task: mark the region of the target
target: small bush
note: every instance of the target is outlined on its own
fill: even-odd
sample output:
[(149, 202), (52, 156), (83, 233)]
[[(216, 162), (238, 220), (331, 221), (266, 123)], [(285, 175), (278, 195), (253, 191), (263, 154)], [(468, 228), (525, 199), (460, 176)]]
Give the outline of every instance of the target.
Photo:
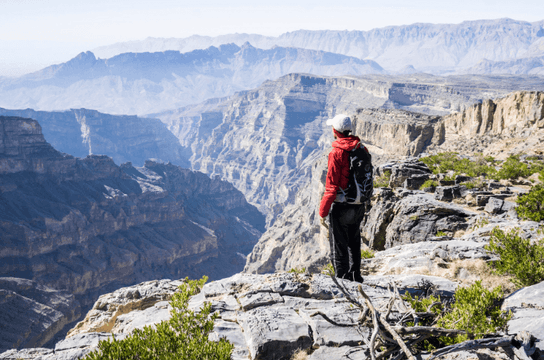
[(335, 275), (335, 271), (333, 265), (330, 263), (328, 263), (328, 264), (324, 266), (321, 272), (321, 273), (325, 275), (333, 276)]
[(437, 325), (444, 328), (465, 330), (467, 335), (458, 335), (454, 338), (446, 337), (441, 337), (440, 340), (446, 345), (462, 342), (470, 338), (480, 338), (489, 333), (495, 333), (506, 329), (507, 323), (512, 315), (500, 310), (500, 304), (503, 299), (502, 290), (500, 286), (495, 288), (491, 291), (486, 289), (481, 285), (481, 281), (477, 281), (473, 286), (458, 289), (454, 296), (455, 301), (452, 305), (451, 310), (438, 320)]
[(302, 274), (304, 274), (306, 272), (306, 268), (293, 268), (289, 270), (289, 273)]
[[(429, 326), (438, 326), (443, 328), (464, 330), (468, 334), (449, 337), (431, 338), (422, 345), (425, 349), (430, 350), (465, 341), (469, 338), (481, 338), (488, 334), (506, 329), (507, 322), (512, 316), (500, 310), (500, 305), (503, 298), (502, 290), (500, 286), (490, 291), (481, 286), (481, 280), (468, 287), (460, 288), (456, 291), (453, 303), (432, 295), (425, 297), (412, 297), (407, 291), (402, 298), (409, 303), (416, 313), (431, 313), (435, 316), (421, 317), (418, 325)], [(407, 322), (406, 326), (414, 326), (413, 322)]]
[(435, 187), (437, 187), (439, 185), (437, 181), (429, 179), (430, 180), (426, 180), (420, 187), (420, 190), (422, 190), (426, 188)]
[(476, 177), (482, 175), (493, 175), (496, 171), (493, 164), (489, 165), (487, 159), (480, 156), (475, 162), (468, 159), (459, 157), (458, 153), (452, 152), (446, 152), (445, 153), (441, 153), (432, 156), (420, 158), (420, 161), (424, 162), (433, 172), (434, 174), (445, 173), (451, 170), (454, 171), (454, 175), (465, 174), (472, 177)]
[(437, 237), (448, 236), (448, 234), (442, 231), (438, 231), (436, 234)]
[(507, 159), (502, 165), (501, 169), (494, 175), (494, 179), (498, 180), (503, 179), (516, 179), (519, 177), (526, 177), (531, 175), (528, 165), (520, 161), (519, 155), (515, 156), (516, 155), (510, 155)]
[(544, 220), (544, 187), (540, 184), (539, 184), (532, 187), (528, 194), (519, 196), (517, 200), (518, 207), (516, 209), (518, 216), (522, 219), (532, 220), (539, 222)]
[(382, 176), (378, 177), (374, 180), (374, 188), (387, 187), (389, 186), (390, 176), (391, 176), (391, 172), (390, 170), (386, 170)]
[(496, 274), (508, 274), (513, 276), (512, 282), (519, 287), (528, 286), (538, 283), (544, 280), (544, 241), (540, 240), (532, 245), (530, 239), (524, 239), (519, 236), (519, 228), (506, 233), (498, 228), (494, 228), (491, 234), (489, 245), (485, 246), (485, 249), (500, 256), (500, 260), (490, 265)]
[(461, 186), (465, 186), (468, 189), (475, 189), (473, 188), (481, 189), (485, 187), (485, 185), (483, 181), (479, 179), (475, 179), (477, 180), (474, 180), (467, 182), (460, 183)]
[(361, 250), (361, 258), (363, 259), (367, 259), (374, 258), (374, 253), (372, 251), (368, 250)]
[(181, 291), (173, 296), (170, 303), (172, 307), (172, 316), (170, 320), (159, 323), (156, 327), (146, 326), (143, 330), (137, 329), (128, 337), (119, 341), (114, 338), (99, 342), (97, 350), (90, 353), (84, 358), (88, 360), (131, 359), (135, 360), (146, 359), (162, 359), (169, 360), (180, 359), (187, 360), (194, 359), (225, 360), (230, 359), (234, 346), (223, 338), (216, 342), (208, 340), (208, 336), (213, 329), (214, 321), (219, 315), (211, 313), (211, 303), (206, 303), (198, 314), (188, 309), (188, 302), (190, 297), (199, 293), (208, 277), (204, 277), (200, 280), (196, 281), (185, 279), (186, 283), (180, 286)]
[(489, 219), (485, 217), (479, 217), (476, 222), (470, 229), (471, 230), (475, 230), (479, 228), (483, 227), (489, 224)]

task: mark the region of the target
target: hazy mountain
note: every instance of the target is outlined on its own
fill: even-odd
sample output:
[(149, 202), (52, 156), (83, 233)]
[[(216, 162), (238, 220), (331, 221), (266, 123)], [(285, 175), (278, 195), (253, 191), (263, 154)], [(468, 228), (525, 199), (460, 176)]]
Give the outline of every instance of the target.
[(154, 159), (175, 164), (186, 168), (190, 167), (189, 159), (190, 153), (167, 128), (163, 123), (156, 119), (144, 118), (133, 116), (116, 116), (102, 113), (93, 110), (77, 109), (61, 112), (55, 112), (35, 111), (30, 109), (22, 110), (9, 110), (0, 108), (0, 115), (22, 117), (36, 120), (40, 123), (45, 138), (55, 149), (77, 157), (85, 157), (92, 154), (110, 156), (118, 165), (127, 162), (131, 162), (137, 166), (143, 166), (146, 160)]
[(247, 41), (256, 47), (266, 49), (274, 46), (293, 47), (320, 50), (376, 61), (388, 71), (398, 71), (410, 64), (420, 71), (438, 74), (460, 70), (473, 66), (483, 59), (494, 61), (505, 61), (523, 57), (532, 56), (533, 44), (544, 36), (544, 20), (532, 23), (508, 19), (488, 20), (467, 21), (460, 24), (426, 24), (420, 23), (374, 29), (369, 31), (343, 31), (321, 30), (317, 31), (301, 30), (285, 33), (277, 37), (269, 37), (252, 34), (233, 34), (214, 37), (196, 36), (179, 39), (148, 38), (147, 40), (115, 44), (98, 48), (93, 51), (99, 56), (109, 57), (120, 53), (129, 51), (133, 52), (178, 50), (183, 52), (220, 45), (228, 42), (240, 45)]
[(112, 114), (142, 114), (176, 108), (189, 104), (198, 103), (210, 98), (230, 95), (237, 91), (258, 87), (266, 79), (275, 79), (288, 73), (303, 72), (321, 75), (358, 75), (372, 73), (382, 73), (383, 69), (376, 62), (320, 51), (276, 47), (266, 50), (258, 49), (247, 43), (241, 47), (231, 44), (183, 53), (176, 51), (149, 53), (126, 53), (107, 59), (97, 59), (92, 52), (83, 53), (63, 64), (51, 66), (42, 70), (19, 78), (0, 80), (0, 106), (8, 108), (30, 108), (49, 111), (85, 107)]
[(539, 57), (534, 57), (522, 58), (509, 61), (492, 61), (485, 59), (473, 66), (463, 71), (464, 73), (471, 74), (521, 74), (544, 75), (544, 55)]

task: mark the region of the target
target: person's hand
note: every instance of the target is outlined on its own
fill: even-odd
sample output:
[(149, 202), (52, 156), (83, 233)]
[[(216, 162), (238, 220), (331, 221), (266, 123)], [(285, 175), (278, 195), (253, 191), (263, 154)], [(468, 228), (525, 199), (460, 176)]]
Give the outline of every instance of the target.
[(322, 217), (320, 220), (321, 221), (321, 225), (325, 227), (328, 231), (329, 227), (329, 226), (326, 220), (327, 219)]

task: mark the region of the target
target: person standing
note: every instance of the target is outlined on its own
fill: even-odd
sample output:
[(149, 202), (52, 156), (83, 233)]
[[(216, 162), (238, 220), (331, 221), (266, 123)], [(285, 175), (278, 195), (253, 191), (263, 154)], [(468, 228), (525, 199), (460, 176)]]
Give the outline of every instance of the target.
[[(360, 271), (361, 259), (361, 243), (360, 226), (366, 210), (366, 204), (350, 204), (345, 201), (345, 191), (347, 190), (350, 173), (350, 151), (362, 146), (368, 155), (368, 151), (357, 136), (352, 135), (352, 123), (350, 117), (344, 114), (340, 114), (331, 119), (327, 120), (326, 124), (332, 127), (335, 140), (332, 144), (332, 149), (329, 155), (325, 191), (320, 203), (319, 213), (322, 225), (329, 228), (329, 239), (331, 250), (331, 262), (334, 268), (336, 277), (363, 283), (363, 278)], [(328, 216), (330, 228), (326, 220)]]

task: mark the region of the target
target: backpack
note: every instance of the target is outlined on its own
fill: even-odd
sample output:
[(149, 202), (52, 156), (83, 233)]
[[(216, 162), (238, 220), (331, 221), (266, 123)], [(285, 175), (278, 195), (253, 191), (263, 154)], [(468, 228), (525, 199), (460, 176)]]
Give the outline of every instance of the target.
[(373, 192), (373, 168), (371, 160), (371, 155), (363, 144), (359, 142), (358, 146), (349, 152), (349, 164), (350, 164), (348, 184), (346, 190), (339, 189), (338, 192), (336, 201), (351, 204), (363, 204), (367, 202), (371, 199)]

